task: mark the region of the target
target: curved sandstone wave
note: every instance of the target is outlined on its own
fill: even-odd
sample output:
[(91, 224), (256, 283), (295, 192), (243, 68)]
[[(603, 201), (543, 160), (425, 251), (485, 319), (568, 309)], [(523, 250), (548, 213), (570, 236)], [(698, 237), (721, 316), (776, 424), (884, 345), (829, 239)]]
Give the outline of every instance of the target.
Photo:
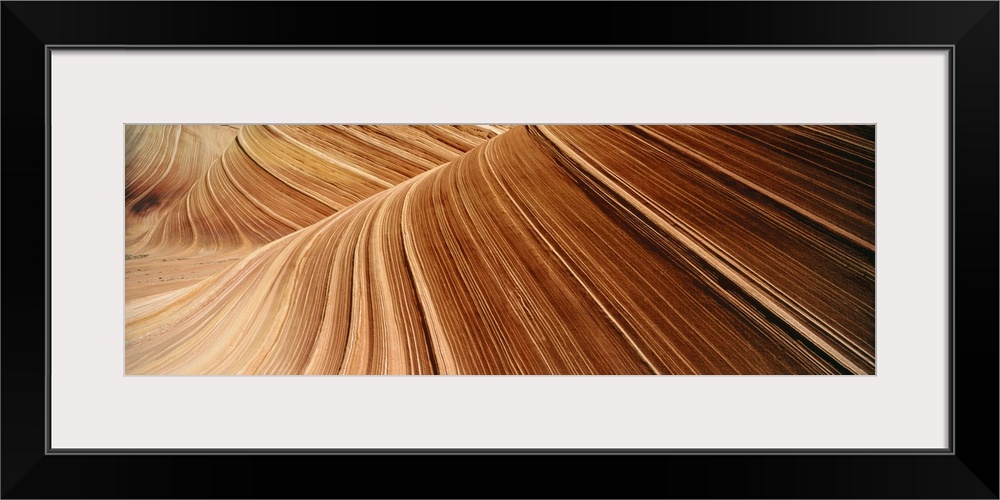
[(238, 128), (227, 126), (210, 126), (129, 125), (125, 127), (125, 147), (126, 157), (125, 174), (126, 236), (129, 241), (143, 233), (168, 210), (202, 177), (209, 166), (235, 138)]
[(448, 162), (505, 129), (469, 126), (247, 126), (238, 127), (212, 126), (130, 126), (126, 128), (126, 209), (127, 301), (191, 285), (215, 273), (259, 247), (330, 216), (340, 210), (414, 176)]
[[(308, 169), (291, 166), (303, 151), (340, 166), (349, 163), (316, 127), (276, 131), (263, 127), (240, 131), (239, 139), (256, 163), (287, 172), (280, 182), (259, 178), (241, 183), (258, 202), (247, 206), (244, 226), (235, 223), (232, 208), (222, 204), (191, 217), (196, 223), (226, 217), (241, 238), (263, 244), (218, 273), (191, 286), (130, 301), (126, 311), (126, 373), (135, 374), (792, 374), (874, 373), (874, 127), (539, 126), (513, 128), (434, 169), (427, 149), (394, 158), (371, 157), (365, 171), (391, 187), (364, 176), (350, 177), (374, 193), (334, 203), (335, 194), (352, 190), (333, 177), (305, 188), (281, 191), (282, 187), (307, 185)], [(335, 139), (374, 145), (389, 140), (379, 131), (356, 129)], [(190, 232), (175, 238), (216, 248), (219, 236)], [(223, 169), (247, 161), (228, 148), (222, 158)], [(242, 232), (252, 223), (262, 224), (258, 232)]]

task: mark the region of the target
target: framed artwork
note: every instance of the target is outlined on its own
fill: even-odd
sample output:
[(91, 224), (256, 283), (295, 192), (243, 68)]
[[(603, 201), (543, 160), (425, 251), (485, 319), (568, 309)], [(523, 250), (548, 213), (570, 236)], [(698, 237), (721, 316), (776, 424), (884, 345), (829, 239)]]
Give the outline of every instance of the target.
[[(28, 327), (9, 326), (3, 340), (3, 497), (301, 497), (324, 482), (303, 472), (319, 465), (351, 476), (386, 465), (395, 478), (382, 484), (348, 484), (327, 496), (886, 497), (997, 498), (996, 341), (998, 10), (997, 2), (579, 4), (586, 29), (553, 26), (543, 12), (528, 14), (519, 3), (468, 5), (470, 16), (520, 28), (514, 38), (478, 31), (455, 41), (414, 21), (437, 18), (449, 4), (4, 2), (4, 162), (15, 197), (8, 196), (9, 260), (44, 272), (8, 300), (8, 317), (45, 318)], [(425, 480), (431, 469), (461, 471), (482, 489), (446, 492)], [(549, 476), (560, 463), (576, 470), (579, 478)], [(560, 43), (530, 39), (548, 33)]]

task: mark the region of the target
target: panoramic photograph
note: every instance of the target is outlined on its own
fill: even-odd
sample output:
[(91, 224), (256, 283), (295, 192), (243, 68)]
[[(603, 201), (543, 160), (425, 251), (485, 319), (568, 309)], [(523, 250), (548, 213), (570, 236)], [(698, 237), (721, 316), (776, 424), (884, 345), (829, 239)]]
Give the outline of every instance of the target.
[(875, 375), (875, 125), (388, 125), (130, 124), (124, 126), (124, 371), (126, 375)]

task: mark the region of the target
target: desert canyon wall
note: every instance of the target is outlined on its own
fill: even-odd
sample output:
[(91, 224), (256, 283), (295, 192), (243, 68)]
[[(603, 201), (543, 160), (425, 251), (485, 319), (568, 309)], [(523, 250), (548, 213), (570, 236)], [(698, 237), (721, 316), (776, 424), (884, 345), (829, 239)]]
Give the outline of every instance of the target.
[(873, 126), (255, 126), (156, 126), (126, 127), (125, 246), (125, 373), (137, 374), (871, 374), (875, 371), (875, 147)]

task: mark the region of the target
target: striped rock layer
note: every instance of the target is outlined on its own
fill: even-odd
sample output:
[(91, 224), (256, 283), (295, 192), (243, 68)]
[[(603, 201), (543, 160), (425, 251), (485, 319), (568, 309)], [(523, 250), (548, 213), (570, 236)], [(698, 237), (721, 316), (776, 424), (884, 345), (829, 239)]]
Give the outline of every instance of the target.
[[(874, 126), (567, 126), (499, 127), (256, 127), (210, 130), (162, 127), (130, 131), (126, 195), (127, 269), (157, 260), (171, 284), (126, 283), (126, 374), (873, 374), (875, 369), (875, 213)], [(205, 137), (191, 152), (191, 134)]]

